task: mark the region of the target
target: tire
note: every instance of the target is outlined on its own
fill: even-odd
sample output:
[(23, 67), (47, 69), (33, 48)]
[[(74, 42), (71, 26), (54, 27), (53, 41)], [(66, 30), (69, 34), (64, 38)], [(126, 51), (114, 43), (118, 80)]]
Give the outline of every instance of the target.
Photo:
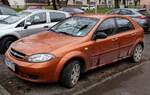
[(74, 87), (77, 83), (79, 79), (81, 70), (80, 62), (76, 60), (72, 61), (70, 61), (64, 68), (61, 74), (60, 82), (62, 86), (64, 86), (68, 88), (70, 88)]
[(12, 37), (7, 37), (3, 38), (0, 42), (0, 54), (4, 54), (7, 50), (11, 44), (12, 42), (16, 41), (16, 38)]
[(133, 62), (136, 63), (140, 63), (141, 61), (144, 48), (143, 47), (141, 44), (137, 44), (139, 45), (136, 45), (133, 51), (133, 53), (132, 57), (131, 57)]

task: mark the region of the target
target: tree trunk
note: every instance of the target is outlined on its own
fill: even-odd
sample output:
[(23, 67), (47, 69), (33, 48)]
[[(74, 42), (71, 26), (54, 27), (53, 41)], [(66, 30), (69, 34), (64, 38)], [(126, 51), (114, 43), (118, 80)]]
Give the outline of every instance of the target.
[(114, 2), (115, 4), (115, 8), (119, 8), (119, 0), (115, 0)]
[(56, 10), (57, 10), (56, 0), (52, 0), (53, 9)]
[(8, 0), (1, 0), (3, 4), (10, 6)]
[(134, 0), (135, 7), (136, 5), (137, 7), (138, 1), (139, 0)]
[(123, 4), (126, 9), (127, 7), (126, 0), (123, 0)]

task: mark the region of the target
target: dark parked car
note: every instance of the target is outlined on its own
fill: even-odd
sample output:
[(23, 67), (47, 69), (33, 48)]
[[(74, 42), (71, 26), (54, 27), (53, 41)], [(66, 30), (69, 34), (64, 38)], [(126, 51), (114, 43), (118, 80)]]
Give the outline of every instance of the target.
[(121, 8), (119, 9), (113, 9), (113, 10), (109, 12), (109, 14), (113, 14), (126, 15), (131, 17), (139, 24), (143, 27), (146, 32), (150, 27), (150, 14), (148, 13), (146, 9), (139, 9), (125, 8)]
[(68, 12), (73, 15), (77, 14), (81, 14), (85, 13), (82, 9), (78, 8), (68, 7), (64, 7), (66, 8), (62, 8), (58, 10)]
[(1, 20), (5, 18), (6, 18), (11, 15), (15, 15), (16, 13), (16, 11), (8, 6), (0, 4), (0, 20)]

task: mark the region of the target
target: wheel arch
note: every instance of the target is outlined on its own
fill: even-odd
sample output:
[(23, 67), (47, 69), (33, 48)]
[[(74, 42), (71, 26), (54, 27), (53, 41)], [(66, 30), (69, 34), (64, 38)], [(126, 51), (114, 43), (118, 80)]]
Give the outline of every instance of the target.
[(74, 51), (76, 52), (72, 52), (64, 56), (60, 61), (57, 66), (55, 74), (56, 75), (58, 76), (56, 77), (58, 81), (61, 75), (61, 73), (64, 68), (64, 67), (68, 65), (70, 61), (75, 60), (81, 61), (80, 62), (82, 72), (81, 70), (82, 74), (86, 69), (86, 61), (84, 55), (79, 51)]

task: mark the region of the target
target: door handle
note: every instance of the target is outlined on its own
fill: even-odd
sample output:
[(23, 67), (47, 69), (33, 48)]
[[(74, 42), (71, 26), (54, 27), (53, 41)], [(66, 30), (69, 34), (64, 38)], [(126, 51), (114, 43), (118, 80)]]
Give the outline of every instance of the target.
[(44, 26), (44, 28), (50, 28), (48, 26)]
[(118, 38), (113, 38), (112, 41), (114, 41), (118, 40)]

